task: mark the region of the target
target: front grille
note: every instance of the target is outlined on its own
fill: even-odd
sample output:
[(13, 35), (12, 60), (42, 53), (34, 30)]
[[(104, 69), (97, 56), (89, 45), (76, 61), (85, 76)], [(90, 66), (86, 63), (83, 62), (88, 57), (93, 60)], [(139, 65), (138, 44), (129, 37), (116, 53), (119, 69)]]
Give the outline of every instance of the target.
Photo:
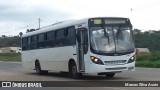
[(114, 68), (105, 68), (105, 70), (116, 70), (127, 69), (127, 67), (118, 67)]
[(104, 61), (106, 65), (120, 65), (125, 64), (127, 60), (118, 60), (114, 61)]

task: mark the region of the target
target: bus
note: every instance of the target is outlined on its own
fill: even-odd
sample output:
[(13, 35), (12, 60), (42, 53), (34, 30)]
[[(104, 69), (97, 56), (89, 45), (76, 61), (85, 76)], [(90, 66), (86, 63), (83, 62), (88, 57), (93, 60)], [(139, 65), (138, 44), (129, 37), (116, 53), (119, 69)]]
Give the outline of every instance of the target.
[(78, 20), (71, 20), (59, 22), (39, 29), (35, 31), (27, 33), (22, 36), (22, 63), (24, 67), (35, 70), (37, 74), (43, 74), (47, 73), (51, 71), (58, 72), (68, 72), (70, 76), (74, 78), (78, 78), (84, 74), (91, 74), (104, 75), (107, 77), (114, 77), (115, 74), (124, 71), (135, 71), (135, 59), (136, 61), (135, 53), (136, 51), (133, 39), (132, 25), (129, 18), (115, 17), (94, 17), (92, 18), (86, 18)]

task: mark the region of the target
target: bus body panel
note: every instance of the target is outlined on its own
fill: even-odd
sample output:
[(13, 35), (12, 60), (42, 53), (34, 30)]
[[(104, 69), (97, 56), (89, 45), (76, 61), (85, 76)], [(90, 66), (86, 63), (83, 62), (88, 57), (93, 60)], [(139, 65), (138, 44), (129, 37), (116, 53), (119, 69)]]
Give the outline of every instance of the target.
[[(30, 68), (31, 69), (35, 69), (35, 62), (37, 59), (40, 63), (42, 71), (43, 70), (49, 70), (57, 72), (62, 71), (68, 71), (68, 62), (71, 58), (72, 59), (76, 60), (76, 56), (72, 55), (76, 53), (76, 46), (67, 46), (65, 47), (52, 48), (44, 49), (35, 50), (31, 50), (28, 52), (29, 51), (24, 51), (22, 54), (22, 58), (24, 67)], [(29, 59), (30, 57), (30, 61)]]

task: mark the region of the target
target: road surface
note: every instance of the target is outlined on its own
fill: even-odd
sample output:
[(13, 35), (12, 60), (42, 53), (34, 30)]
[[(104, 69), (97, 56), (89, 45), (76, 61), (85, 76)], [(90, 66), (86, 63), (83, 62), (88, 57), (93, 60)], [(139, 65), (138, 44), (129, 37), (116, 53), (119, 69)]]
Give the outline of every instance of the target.
[[(0, 61), (0, 81), (77, 81), (77, 80), (70, 78), (66, 75), (64, 75), (57, 73), (50, 72), (48, 75), (44, 75), (40, 76), (36, 74), (35, 75), (35, 71), (26, 69), (22, 67), (22, 66), (21, 62), (6, 62)], [(136, 71), (132, 72), (124, 72), (116, 74), (114, 78), (106, 78), (105, 76), (89, 75), (84, 75), (80, 81), (84, 81), (89, 80), (89, 81), (93, 80), (102, 81), (160, 81), (160, 69), (152, 68), (136, 68)], [(80, 88), (74, 87), (70, 87), (60, 88), (56, 87), (53, 89), (60, 90), (83, 90), (81, 89), (90, 90), (152, 90), (152, 89), (156, 90), (160, 90), (160, 88), (154, 87), (78, 87)], [(47, 88), (45, 89), (47, 90)]]

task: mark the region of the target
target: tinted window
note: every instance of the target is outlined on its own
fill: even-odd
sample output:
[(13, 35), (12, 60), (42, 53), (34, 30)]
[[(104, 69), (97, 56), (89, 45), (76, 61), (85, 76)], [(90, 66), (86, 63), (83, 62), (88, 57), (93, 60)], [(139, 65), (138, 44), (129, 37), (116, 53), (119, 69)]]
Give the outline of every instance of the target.
[(37, 35), (33, 35), (35, 36), (31, 36), (30, 50), (31, 49), (37, 49)]
[(64, 35), (64, 36), (68, 36), (68, 28), (65, 28)]
[(52, 32), (47, 32), (47, 40), (53, 40), (55, 38), (55, 34), (54, 31), (50, 31)]
[(37, 42), (37, 36), (36, 35), (34, 36), (31, 37), (31, 42)]
[(41, 49), (44, 48), (59, 47), (74, 45), (76, 45), (76, 35), (75, 28), (73, 27), (68, 27), (61, 29), (57, 30), (44, 33), (43, 33), (36, 35), (31, 36), (23, 38), (22, 41), (22, 50), (39, 49), (37, 48)]
[(69, 27), (68, 30), (68, 40), (67, 40), (69, 45), (76, 45), (76, 35), (75, 28), (73, 27)]
[(38, 37), (38, 42), (41, 42), (45, 40), (45, 34), (43, 33), (44, 34), (39, 34)]
[(28, 39), (28, 44), (32, 43), (31, 42), (31, 37), (27, 37)]
[(22, 38), (22, 44), (28, 44), (28, 38), (26, 37), (24, 38)]
[(26, 37), (22, 38), (22, 50), (29, 50), (30, 48), (30, 37)]
[(23, 39), (22, 37), (22, 50), (27, 50), (28, 44), (28, 37), (24, 37)]
[(59, 30), (55, 31), (58, 33), (56, 33), (57, 35), (56, 39), (57, 37), (57, 39), (64, 38), (64, 29)]
[(69, 27), (68, 30), (68, 35), (71, 36), (75, 36), (76, 35), (75, 30), (75, 28), (73, 27)]

